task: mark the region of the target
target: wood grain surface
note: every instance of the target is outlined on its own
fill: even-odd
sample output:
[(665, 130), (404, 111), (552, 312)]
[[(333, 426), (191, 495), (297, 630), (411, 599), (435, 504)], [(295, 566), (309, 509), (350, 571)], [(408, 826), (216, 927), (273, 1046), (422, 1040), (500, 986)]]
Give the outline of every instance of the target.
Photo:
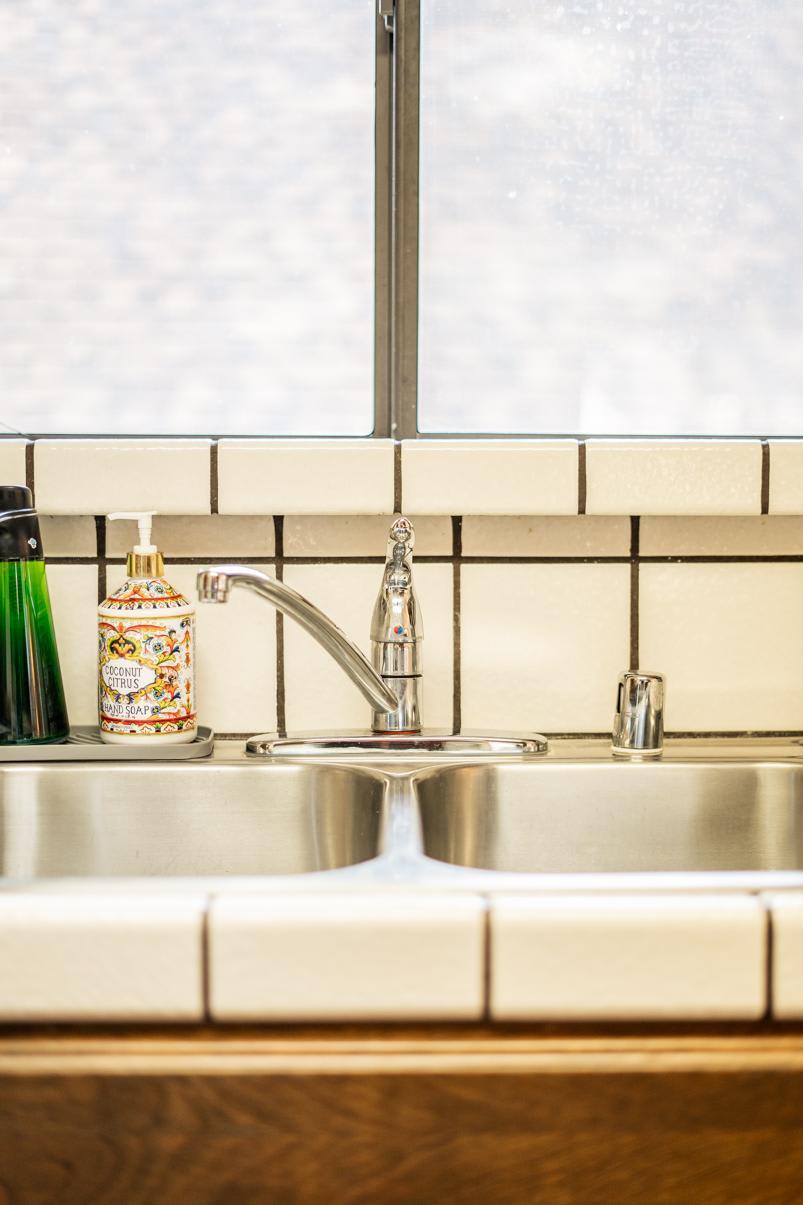
[(803, 1200), (803, 1031), (792, 1027), (643, 1027), (596, 1029), (366, 1026), (291, 1029), (61, 1030), (0, 1029), (0, 1201), (5, 1205), (236, 1205), (246, 1203), (489, 1203), (670, 1203), (794, 1205)]

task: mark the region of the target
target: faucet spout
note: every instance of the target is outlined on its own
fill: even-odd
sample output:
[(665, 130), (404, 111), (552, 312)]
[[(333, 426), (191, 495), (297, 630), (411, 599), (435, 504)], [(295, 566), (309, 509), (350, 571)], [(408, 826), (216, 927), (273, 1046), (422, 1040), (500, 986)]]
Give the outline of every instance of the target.
[(277, 609), (299, 624), (332, 656), (371, 705), (375, 713), (391, 713), (396, 711), (399, 705), (397, 694), (375, 669), (359, 649), (320, 609), (286, 584), (253, 568), (237, 564), (223, 564), (212, 566), (199, 572), (197, 579), (198, 596), (202, 602), (223, 603), (228, 601), (233, 587), (242, 587), (252, 590), (269, 601)]

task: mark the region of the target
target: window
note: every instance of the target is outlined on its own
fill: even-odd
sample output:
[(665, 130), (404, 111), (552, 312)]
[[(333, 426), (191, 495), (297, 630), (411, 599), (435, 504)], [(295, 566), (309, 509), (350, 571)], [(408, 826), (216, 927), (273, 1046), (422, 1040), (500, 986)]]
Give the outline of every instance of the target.
[(803, 7), (788, 0), (516, 0), (429, 0), (421, 6), (421, 174), (419, 424), (424, 431), (633, 433), (789, 433), (800, 427), (803, 389), (803, 137)]
[(282, 0), (74, 0), (40, 0), (0, 7), (0, 330), (0, 421), (6, 429), (35, 433), (369, 433), (373, 426), (374, 11), (370, 0), (286, 2)]
[(439, 435), (444, 433), (789, 434), (799, 429), (803, 388), (803, 137), (803, 7), (787, 0), (392, 0), (128, 0), (41, 1), (0, 5), (0, 328), (0, 433)]

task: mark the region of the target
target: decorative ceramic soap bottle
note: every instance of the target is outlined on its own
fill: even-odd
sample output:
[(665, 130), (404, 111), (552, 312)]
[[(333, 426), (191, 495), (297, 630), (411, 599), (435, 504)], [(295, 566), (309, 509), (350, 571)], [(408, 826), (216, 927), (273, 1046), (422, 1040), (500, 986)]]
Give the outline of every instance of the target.
[(197, 733), (194, 679), (194, 608), (164, 577), (163, 557), (151, 540), (151, 523), (154, 512), (120, 512), (109, 515), (109, 519), (136, 519), (139, 527), (139, 541), (128, 556), (126, 582), (100, 605), (98, 612), (99, 634), (99, 718), (101, 739), (109, 743), (167, 744), (192, 741)]

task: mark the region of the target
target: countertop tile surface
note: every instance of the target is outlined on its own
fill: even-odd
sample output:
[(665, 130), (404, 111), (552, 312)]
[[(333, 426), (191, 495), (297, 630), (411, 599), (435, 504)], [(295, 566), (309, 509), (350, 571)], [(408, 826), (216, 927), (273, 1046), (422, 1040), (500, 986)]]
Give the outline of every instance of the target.
[(202, 980), (202, 927), (204, 903), (202, 897), (143, 894), (109, 894), (96, 889), (82, 894), (0, 894), (0, 1021), (155, 1020), (201, 1020), (203, 1015)]
[(578, 507), (578, 445), (576, 440), (564, 439), (542, 440), (518, 439), (514, 440), (411, 440), (402, 444), (403, 507), (412, 514), (576, 514)]
[(286, 514), (371, 515), (392, 513), (394, 500), (394, 453), (392, 440), (368, 439), (284, 439), (222, 439), (218, 448), (218, 505), (221, 514)]
[(0, 439), (0, 483), (8, 485), (26, 485), (26, 443), (25, 439)]
[(766, 1009), (766, 911), (755, 898), (734, 896), (608, 896), (562, 897), (491, 897), (491, 1014), (497, 1020), (605, 1020), (686, 1018), (759, 1019)]
[(217, 1020), (310, 1020), (479, 1019), (484, 1009), (484, 905), (480, 896), (395, 892), (261, 897), (219, 895), (212, 903), (209, 924), (212, 1016)]
[(758, 440), (643, 440), (592, 439), (587, 442), (587, 514), (667, 515), (758, 514), (761, 508), (761, 446)]
[(208, 514), (210, 510), (210, 441), (206, 439), (143, 439), (105, 438), (101, 439), (42, 439), (35, 442), (34, 451), (37, 509), (46, 514), (107, 514), (113, 511), (152, 510), (168, 514)]

